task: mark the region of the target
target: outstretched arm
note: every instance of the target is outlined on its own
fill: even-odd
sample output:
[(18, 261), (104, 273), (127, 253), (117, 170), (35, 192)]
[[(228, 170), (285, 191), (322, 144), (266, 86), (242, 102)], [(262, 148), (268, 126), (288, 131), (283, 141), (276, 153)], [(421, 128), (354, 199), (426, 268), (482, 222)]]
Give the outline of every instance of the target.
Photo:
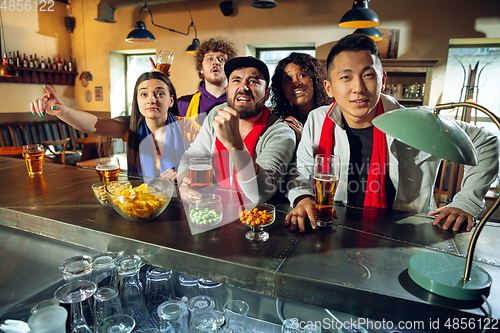
[(43, 117), (47, 114), (54, 115), (71, 126), (85, 133), (111, 137), (124, 137), (127, 131), (126, 125), (122, 122), (111, 119), (99, 118), (90, 113), (73, 109), (65, 106), (52, 88), (47, 85), (43, 85), (46, 92), (42, 97), (34, 101), (30, 105), (30, 109), (33, 114)]

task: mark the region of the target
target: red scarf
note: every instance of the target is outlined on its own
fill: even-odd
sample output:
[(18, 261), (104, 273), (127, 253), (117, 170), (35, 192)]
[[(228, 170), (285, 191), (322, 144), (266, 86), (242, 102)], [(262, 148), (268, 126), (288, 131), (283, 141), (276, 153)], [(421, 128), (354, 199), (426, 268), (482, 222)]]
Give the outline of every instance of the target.
[[(373, 129), (373, 144), (371, 160), (367, 183), (367, 190), (365, 195), (364, 206), (380, 208), (388, 208), (385, 187), (385, 181), (387, 170), (386, 164), (387, 158), (386, 134), (375, 127)], [(329, 115), (335, 104), (335, 101), (327, 114), (323, 125), (318, 150), (318, 154), (330, 154), (334, 152), (335, 135), (334, 137), (335, 124)], [(382, 104), (379, 100), (376, 111), (376, 117), (384, 112)]]
[[(237, 178), (237, 174), (235, 169), (233, 166), (232, 181), (232, 185), (231, 183), (229, 165), (229, 153), (224, 145), (223, 145), (217, 137), (215, 142), (214, 163), (215, 178), (218, 185), (225, 188), (229, 188), (237, 190), (241, 190)], [(265, 127), (269, 117), (270, 113), (267, 107), (265, 107), (261, 117), (250, 132), (246, 136), (243, 141), (253, 160), (254, 159), (255, 147), (257, 142)]]

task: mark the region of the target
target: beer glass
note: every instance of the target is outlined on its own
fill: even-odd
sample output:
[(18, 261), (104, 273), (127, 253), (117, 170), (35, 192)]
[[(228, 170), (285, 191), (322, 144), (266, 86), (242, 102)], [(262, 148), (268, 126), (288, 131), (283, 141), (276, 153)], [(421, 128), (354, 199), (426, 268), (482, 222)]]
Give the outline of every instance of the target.
[(174, 57), (174, 53), (164, 50), (160, 50), (157, 56), (156, 62), (156, 66), (158, 70), (162, 71), (164, 74), (168, 76), (168, 73), (171, 66), (173, 62)]
[(112, 181), (118, 181), (118, 176), (120, 172), (120, 167), (119, 163), (118, 158), (114, 157), (102, 157), (97, 160), (96, 169), (97, 174), (100, 176), (102, 183), (106, 184)]
[(313, 180), (314, 178), (315, 207), (315, 213), (317, 221), (317, 225), (320, 227), (327, 227), (332, 225), (333, 213), (334, 212), (333, 203), (340, 175), (340, 157), (333, 155), (329, 155), (319, 154), (315, 156), (314, 169), (314, 173)]
[(195, 190), (212, 185), (213, 172), (212, 159), (210, 158), (190, 158), (189, 169), (189, 177), (191, 181), (191, 188), (195, 189)]
[(27, 170), (29, 175), (32, 176), (36, 174), (42, 174), (43, 172), (44, 153), (44, 149), (43, 145), (39, 144), (34, 144), (30, 145), (24, 145), (22, 154), (25, 159)]

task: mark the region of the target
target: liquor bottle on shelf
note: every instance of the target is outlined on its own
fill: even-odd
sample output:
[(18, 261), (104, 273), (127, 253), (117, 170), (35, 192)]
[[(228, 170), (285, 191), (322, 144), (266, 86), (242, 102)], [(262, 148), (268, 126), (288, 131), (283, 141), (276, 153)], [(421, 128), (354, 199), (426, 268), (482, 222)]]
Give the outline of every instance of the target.
[(3, 60), (3, 64), (7, 64), (7, 54), (8, 53), (4, 52)]
[(12, 66), (14, 65), (14, 61), (12, 56), (12, 52), (9, 52), (8, 64)]
[(41, 60), (40, 67), (43, 71), (44, 70), (46, 69), (46, 65), (45, 61), (44, 56), (41, 56)]
[(19, 51), (17, 51), (16, 59), (16, 63), (15, 61), (17, 67), (22, 67), (22, 61), (19, 54)]
[(55, 58), (54, 56), (52, 63), (52, 70), (57, 70), (57, 63), (55, 59)]
[(23, 54), (23, 59), (22, 64), (23, 62), (23, 67), (25, 68), (29, 67), (28, 60), (24, 52)]
[(63, 69), (64, 71), (68, 71), (68, 67), (65, 59), (63, 59)]
[(69, 57), (68, 70), (71, 72), (73, 72), (73, 66), (72, 57), (71, 56)]
[(33, 59), (33, 57), (30, 53), (29, 66), (29, 68), (33, 68), (35, 67)]
[(34, 55), (34, 67), (35, 69), (39, 69), (40, 68), (40, 64), (36, 53)]
[(57, 66), (57, 70), (60, 71), (64, 70), (63, 69), (63, 65), (60, 57), (60, 53), (58, 56)]

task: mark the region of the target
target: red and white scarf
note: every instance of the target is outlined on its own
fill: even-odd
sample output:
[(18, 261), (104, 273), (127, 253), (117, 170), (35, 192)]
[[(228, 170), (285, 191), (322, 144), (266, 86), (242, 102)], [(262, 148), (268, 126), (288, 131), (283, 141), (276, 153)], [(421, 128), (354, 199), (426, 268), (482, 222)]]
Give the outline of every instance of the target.
[[(367, 183), (367, 189), (364, 201), (364, 206), (380, 208), (388, 208), (385, 185), (385, 180), (387, 172), (387, 146), (385, 133), (384, 133), (374, 126), (373, 131), (373, 147)], [(335, 124), (329, 115), (335, 105), (335, 101), (327, 114), (323, 123), (318, 150), (318, 154), (333, 154), (335, 141)], [(380, 100), (377, 105), (375, 117), (385, 112)], [(372, 189), (381, 189), (378, 191), (372, 191)]]

